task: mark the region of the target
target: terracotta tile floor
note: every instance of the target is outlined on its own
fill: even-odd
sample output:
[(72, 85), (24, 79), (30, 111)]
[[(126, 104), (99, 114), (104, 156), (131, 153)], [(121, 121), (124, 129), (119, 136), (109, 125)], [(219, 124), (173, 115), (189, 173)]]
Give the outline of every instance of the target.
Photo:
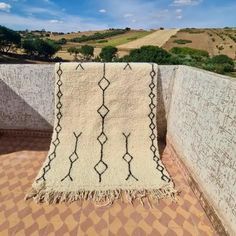
[(166, 200), (162, 200), (151, 208), (146, 204), (144, 207), (135, 202), (134, 206), (120, 202), (116, 202), (112, 207), (98, 208), (89, 202), (80, 203), (49, 205), (44, 204), (38, 205), (32, 201), (24, 202), (24, 197), (46, 156), (50, 141), (50, 138), (28, 137), (22, 137), (2, 136), (0, 139), (0, 236), (23, 235), (29, 236), (36, 235), (80, 235), (89, 235), (93, 236), (98, 235), (116, 235), (120, 236), (131, 235), (137, 236), (150, 235), (156, 236), (161, 235), (173, 236), (176, 235), (194, 235), (198, 236), (211, 235), (217, 235), (214, 231), (208, 219), (195, 196), (186, 182), (178, 167), (174, 164), (168, 147), (165, 147), (163, 154), (163, 160), (174, 180), (177, 188), (181, 190), (181, 194), (178, 204)]

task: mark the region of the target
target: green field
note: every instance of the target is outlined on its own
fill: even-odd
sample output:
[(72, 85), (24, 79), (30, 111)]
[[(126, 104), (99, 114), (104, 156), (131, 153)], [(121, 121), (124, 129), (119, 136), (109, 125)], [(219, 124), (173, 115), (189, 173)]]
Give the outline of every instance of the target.
[(108, 42), (103, 42), (99, 43), (100, 40), (90, 41), (85, 44), (91, 45), (97, 47), (112, 46), (116, 46), (127, 43), (129, 42), (145, 36), (153, 32), (154, 31), (131, 31), (124, 34), (117, 36), (105, 39)]

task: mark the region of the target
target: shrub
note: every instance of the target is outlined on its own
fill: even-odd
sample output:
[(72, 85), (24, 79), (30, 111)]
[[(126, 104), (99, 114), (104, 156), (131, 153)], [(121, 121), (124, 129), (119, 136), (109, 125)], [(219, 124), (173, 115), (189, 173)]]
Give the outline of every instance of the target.
[(63, 38), (62, 38), (57, 41), (55, 42), (58, 44), (63, 45), (67, 43), (67, 39)]
[(26, 53), (31, 55), (35, 55), (47, 58), (51, 58), (61, 47), (52, 41), (50, 40), (44, 40), (37, 38), (27, 38), (29, 39), (25, 39), (22, 43), (22, 47), (25, 51)]
[(118, 51), (116, 47), (110, 46), (105, 46), (107, 47), (103, 47), (100, 54), (99, 55), (102, 60), (102, 61), (106, 62), (110, 62), (114, 60), (116, 58), (117, 52)]
[(196, 49), (187, 47), (173, 47), (170, 51), (171, 53), (178, 54), (195, 56), (200, 57), (209, 57), (209, 53), (207, 51), (203, 50)]
[(155, 62), (159, 64), (168, 64), (171, 58), (171, 54), (169, 53), (165, 50), (156, 46), (143, 46), (140, 48), (131, 50), (130, 54), (122, 59), (124, 60), (122, 61), (141, 62)]
[(8, 28), (0, 25), (0, 51), (3, 51), (8, 52), (11, 48), (19, 46), (21, 42), (21, 38), (20, 34), (15, 31)]
[(222, 74), (226, 72), (233, 72), (234, 70), (234, 63), (233, 59), (225, 55), (217, 55), (207, 60), (207, 61), (203, 68), (209, 70), (213, 71), (217, 73), (221, 73)]
[(180, 39), (178, 39), (174, 41), (174, 43), (181, 44), (193, 43), (192, 42), (191, 40)]
[(91, 58), (92, 56), (93, 58), (94, 52), (94, 47), (92, 46), (87, 45), (83, 45), (80, 49), (81, 50), (79, 50), (82, 55), (83, 55), (85, 60), (90, 60)]
[(75, 61), (78, 60), (78, 54), (80, 53), (80, 49), (75, 47), (71, 47), (66, 50), (70, 53), (71, 56), (73, 54), (74, 55), (74, 59)]

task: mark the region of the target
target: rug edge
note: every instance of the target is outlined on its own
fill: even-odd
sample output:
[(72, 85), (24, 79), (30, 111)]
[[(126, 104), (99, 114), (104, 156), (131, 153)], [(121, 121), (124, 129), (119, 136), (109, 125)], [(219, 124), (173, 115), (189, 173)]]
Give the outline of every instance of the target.
[(169, 199), (173, 202), (177, 202), (180, 192), (173, 187), (175, 186), (168, 184), (158, 189), (126, 189), (104, 190), (81, 190), (69, 192), (51, 191), (46, 190), (45, 185), (42, 185), (37, 188), (32, 188), (25, 197), (25, 200), (33, 199), (37, 203), (46, 203), (50, 204), (65, 203), (70, 203), (76, 201), (84, 201), (89, 200), (99, 206), (105, 206), (112, 205), (116, 201), (120, 199), (131, 204), (137, 200), (143, 205), (145, 199), (150, 205), (150, 200), (153, 202), (157, 202), (161, 199)]

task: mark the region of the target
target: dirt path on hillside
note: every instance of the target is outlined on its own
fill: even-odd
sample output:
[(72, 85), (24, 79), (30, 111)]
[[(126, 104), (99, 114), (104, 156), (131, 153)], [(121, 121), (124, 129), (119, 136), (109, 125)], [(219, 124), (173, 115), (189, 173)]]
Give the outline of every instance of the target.
[(152, 45), (161, 47), (162, 46), (169, 40), (171, 36), (176, 34), (178, 31), (178, 29), (167, 29), (163, 30), (159, 30), (146, 36), (136, 40), (130, 42), (122, 45), (119, 45), (118, 48), (122, 50), (123, 49), (129, 49), (140, 48), (141, 46), (148, 45)]

